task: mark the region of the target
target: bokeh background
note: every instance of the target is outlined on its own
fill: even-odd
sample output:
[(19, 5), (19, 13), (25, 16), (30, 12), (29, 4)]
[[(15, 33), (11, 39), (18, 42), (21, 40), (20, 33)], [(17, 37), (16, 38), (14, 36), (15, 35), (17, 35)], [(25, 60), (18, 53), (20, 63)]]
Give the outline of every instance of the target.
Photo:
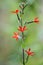
[[(23, 65), (22, 62), (22, 47), (24, 47), (26, 49), (31, 48), (31, 50), (35, 52), (35, 55), (31, 57), (30, 55), (28, 63), (25, 64), (28, 65), (43, 65), (43, 0), (0, 0), (0, 65)], [(25, 14), (22, 16), (23, 20), (23, 22), (27, 21), (31, 21), (32, 20), (36, 17), (40, 18), (39, 19), (39, 23), (38, 24), (32, 23), (34, 24), (27, 25), (28, 29), (25, 33), (26, 37), (25, 41), (22, 43), (21, 40), (16, 41), (16, 40), (12, 38), (13, 32), (17, 31), (18, 25), (19, 27), (18, 21), (16, 15), (11, 13), (11, 11), (13, 11), (17, 9), (21, 9), (19, 8), (19, 4), (22, 2), (28, 2), (28, 5), (24, 11)]]

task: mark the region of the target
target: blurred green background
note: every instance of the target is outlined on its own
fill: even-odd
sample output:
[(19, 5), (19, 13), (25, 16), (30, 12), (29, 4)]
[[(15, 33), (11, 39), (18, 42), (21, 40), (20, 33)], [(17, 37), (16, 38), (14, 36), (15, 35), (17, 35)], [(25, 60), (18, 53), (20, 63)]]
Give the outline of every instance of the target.
[[(22, 62), (22, 47), (24, 47), (26, 49), (31, 48), (31, 50), (35, 52), (35, 55), (31, 57), (30, 55), (29, 60), (27, 64), (25, 65), (43, 65), (43, 0), (0, 0), (0, 65), (23, 65)], [(16, 15), (11, 13), (11, 11), (13, 11), (17, 9), (21, 9), (19, 8), (19, 4), (22, 2), (28, 2), (28, 6), (25, 8), (24, 12), (25, 14), (21, 17), (23, 18), (23, 22), (27, 21), (31, 21), (32, 20), (36, 17), (39, 17), (39, 24), (35, 24), (35, 23), (28, 25), (27, 24), (28, 29), (29, 30), (25, 31), (26, 38), (24, 42), (22, 44), (21, 40), (16, 41), (16, 40), (12, 38), (13, 32), (15, 32), (16, 31), (17, 33), (17, 29), (19, 25), (18, 22)]]

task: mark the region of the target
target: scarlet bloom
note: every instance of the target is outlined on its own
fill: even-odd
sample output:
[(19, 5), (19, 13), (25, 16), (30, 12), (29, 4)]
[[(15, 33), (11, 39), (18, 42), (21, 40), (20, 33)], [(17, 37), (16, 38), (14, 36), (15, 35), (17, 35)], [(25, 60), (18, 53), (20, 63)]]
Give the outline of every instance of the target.
[(27, 50), (24, 51), (30, 56), (33, 56), (34, 54), (35, 53), (30, 51), (32, 50), (30, 48)]
[(17, 40), (19, 39), (19, 33), (15, 32), (14, 31), (14, 35), (11, 37), (14, 38)]
[(18, 9), (14, 11), (11, 12), (14, 13), (18, 14), (19, 10)]
[(28, 27), (24, 26), (25, 27), (19, 26), (18, 30), (22, 32), (24, 32), (24, 31), (28, 29), (26, 28)]
[(38, 17), (34, 19), (34, 22), (37, 23), (39, 22)]

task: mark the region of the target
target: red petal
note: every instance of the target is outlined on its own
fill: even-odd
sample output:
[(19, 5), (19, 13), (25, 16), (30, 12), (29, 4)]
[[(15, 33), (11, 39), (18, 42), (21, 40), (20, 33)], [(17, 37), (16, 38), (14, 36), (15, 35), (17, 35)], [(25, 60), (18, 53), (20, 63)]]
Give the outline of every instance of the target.
[(31, 56), (35, 55), (34, 54), (34, 52), (31, 52)]
[(19, 31), (18, 33), (16, 32), (14, 32), (14, 35), (19, 35)]
[(19, 26), (20, 29), (22, 29), (22, 26)]
[(12, 36), (12, 38), (15, 38), (15, 36)]
[(18, 30), (22, 32), (23, 32), (23, 29), (20, 25), (18, 29)]
[(16, 13), (20, 12), (18, 11), (20, 10), (16, 10)]
[(27, 30), (26, 26), (24, 26), (23, 29), (24, 31)]
[(38, 23), (39, 22), (38, 17), (34, 19), (34, 22)]

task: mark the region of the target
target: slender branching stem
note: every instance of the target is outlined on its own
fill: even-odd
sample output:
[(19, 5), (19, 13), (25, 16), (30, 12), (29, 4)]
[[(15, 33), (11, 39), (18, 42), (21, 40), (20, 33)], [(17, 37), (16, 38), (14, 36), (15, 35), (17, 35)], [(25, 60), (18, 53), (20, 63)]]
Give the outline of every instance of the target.
[[(17, 13), (17, 17), (19, 21), (21, 26), (23, 26), (22, 17), (21, 19)], [(22, 51), (23, 51), (23, 65), (25, 65), (25, 61), (24, 54), (24, 47)], [(27, 3), (22, 10), (22, 13), (20, 11), (20, 15), (23, 14), (23, 12), (25, 8), (27, 5)], [(22, 33), (22, 38), (24, 42), (24, 32), (20, 32)]]
[(29, 22), (25, 22), (25, 24), (24, 25), (33, 23), (35, 21), (31, 21)]
[[(23, 65), (25, 65), (25, 61), (24, 54), (24, 47), (22, 51), (23, 53)], [(22, 32), (22, 38), (24, 41), (24, 32)], [(21, 22), (21, 26), (23, 26), (22, 19), (21, 17), (21, 21), (19, 22)]]
[(17, 13), (17, 17), (20, 23), (20, 18), (18, 14)]
[(26, 7), (28, 4), (26, 4), (22, 10), (23, 11)]

